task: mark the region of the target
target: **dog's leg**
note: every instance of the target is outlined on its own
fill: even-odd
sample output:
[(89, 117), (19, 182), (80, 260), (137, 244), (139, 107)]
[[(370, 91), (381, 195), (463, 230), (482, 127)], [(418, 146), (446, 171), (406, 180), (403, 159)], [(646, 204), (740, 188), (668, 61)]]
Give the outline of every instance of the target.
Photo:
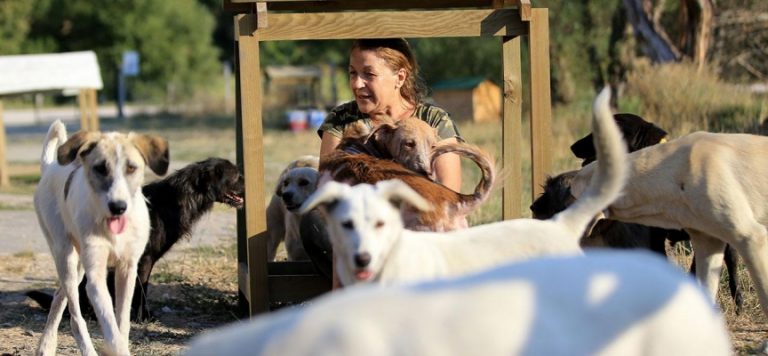
[(738, 238), (732, 245), (742, 257), (755, 285), (760, 302), (764, 312), (768, 317), (768, 228), (756, 222), (750, 225), (751, 231), (747, 233), (748, 228), (743, 231)]
[(725, 242), (702, 232), (694, 230), (686, 230), (690, 236), (695, 257), (696, 269), (696, 276), (703, 287), (709, 294), (715, 303), (718, 290), (723, 264), (723, 257), (725, 246)]
[(117, 322), (121, 336), (126, 345), (129, 343), (130, 319), (130, 313), (131, 299), (134, 291), (137, 273), (137, 257), (124, 262), (122, 261), (118, 262), (115, 267), (115, 311)]
[[(107, 277), (107, 262), (109, 254), (109, 249), (105, 246), (96, 246), (92, 245), (83, 247), (83, 264), (85, 268), (88, 280), (87, 285), (87, 289), (88, 295), (101, 328), (105, 343), (109, 353), (117, 355), (129, 355), (128, 344), (124, 342), (122, 337), (116, 320), (111, 297), (108, 290), (106, 281)], [(98, 241), (99, 237), (92, 236), (92, 240)]]
[(141, 257), (137, 267), (138, 279), (136, 287), (134, 289), (134, 294), (132, 300), (131, 312), (133, 321), (149, 321), (152, 317), (149, 310), (147, 298), (148, 288), (148, 283), (154, 264), (154, 259), (148, 254), (141, 255)]
[(725, 258), (725, 265), (727, 269), (729, 277), (729, 288), (731, 295), (736, 307), (736, 313), (740, 315), (743, 305), (743, 299), (739, 285), (738, 267), (739, 259), (738, 255), (735, 250), (735, 248), (730, 245), (726, 245), (724, 256)]
[[(79, 256), (70, 244), (60, 249), (62, 255), (55, 261), (60, 281), (60, 287), (55, 294), (44, 336), (40, 343), (38, 353), (44, 354), (55, 353), (56, 345), (56, 334), (66, 303), (69, 309), (70, 317), (70, 326), (75, 340), (83, 355), (97, 355), (91, 340), (86, 323), (80, 311), (78, 286), (83, 275), (83, 271), (79, 264)], [(52, 333), (53, 337), (52, 341), (45, 341)]]

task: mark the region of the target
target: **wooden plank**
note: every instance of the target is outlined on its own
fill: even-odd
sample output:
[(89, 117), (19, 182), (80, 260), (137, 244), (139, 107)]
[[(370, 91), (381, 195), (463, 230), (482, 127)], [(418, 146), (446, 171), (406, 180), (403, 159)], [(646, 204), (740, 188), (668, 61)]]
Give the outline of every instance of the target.
[(530, 0), (515, 0), (516, 4), (515, 5), (520, 11), (520, 15), (522, 20), (525, 21), (530, 21), (531, 19), (531, 4)]
[[(465, 10), (386, 12), (292, 13), (271, 13), (269, 19), (270, 27), (255, 29), (261, 41), (282, 40), (309, 40), (402, 37), (410, 38), (441, 37), (513, 36), (527, 34), (528, 24), (521, 21), (518, 9)], [(248, 22), (255, 22), (255, 14), (243, 15)], [(246, 30), (241, 25), (239, 31), (242, 36)]]
[(8, 187), (10, 183), (7, 160), (6, 145), (7, 145), (6, 138), (6, 131), (4, 123), (3, 114), (3, 103), (0, 99), (0, 187)]
[(222, 8), (226, 11), (234, 13), (249, 13), (253, 12), (254, 3), (242, 3), (234, 2), (231, 0), (222, 0)]
[[(242, 142), (238, 153), (242, 160), (245, 185), (245, 203), (243, 220), (237, 223), (245, 225), (245, 234), (247, 238), (248, 288), (251, 315), (268, 311), (269, 303), (267, 284), (267, 236), (266, 231), (263, 150), (261, 77), (259, 51), (259, 39), (255, 36), (240, 36), (238, 40), (238, 75), (240, 100), (239, 105), (239, 119), (241, 127), (240, 138)], [(240, 21), (241, 16), (236, 17), (236, 21)], [(239, 23), (242, 32), (243, 23)]]
[(88, 100), (89, 118), (90, 126), (93, 130), (98, 131), (100, 130), (100, 124), (98, 116), (97, 90), (93, 89), (87, 89), (88, 96)]
[(256, 4), (256, 8), (257, 28), (267, 28), (268, 26), (268, 18), (267, 7), (266, 3), (261, 3), (261, 2)]
[(241, 10), (248, 5), (253, 5), (260, 2), (267, 3), (270, 10), (307, 12), (306, 11), (320, 12), (335, 11), (356, 10), (409, 9), (413, 10), (418, 9), (475, 8), (489, 8), (493, 6), (495, 0), (443, 0), (439, 1), (411, 0), (402, 1), (382, 0), (336, 0), (332, 1), (324, 0), (315, 0), (311, 1), (301, 0), (224, 0), (224, 8), (232, 11), (237, 10), (239, 5)]
[(522, 146), (522, 87), (520, 37), (505, 37), (502, 42), (503, 78), (504, 86), (503, 98), (502, 153), (503, 171), (508, 174), (503, 183), (503, 194), (502, 215), (503, 219), (509, 219), (522, 217), (521, 209), (522, 191), (522, 160), (521, 156)]
[(548, 9), (544, 8), (534, 8), (532, 12), (529, 37), (530, 45), (531, 87), (531, 140), (532, 162), (532, 200), (542, 194), (546, 177), (551, 171), (551, 112), (549, 38)]
[(80, 117), (80, 129), (84, 131), (91, 131), (90, 124), (89, 116), (87, 109), (87, 96), (86, 89), (80, 89), (78, 92), (78, 102)]
[(274, 276), (270, 275), (268, 279), (269, 293), (272, 302), (301, 302), (318, 296), (331, 290), (331, 285), (326, 279), (318, 275), (300, 275)]
[(282, 262), (271, 262), (267, 263), (268, 275), (314, 275), (318, 273), (312, 263), (308, 261), (284, 261)]

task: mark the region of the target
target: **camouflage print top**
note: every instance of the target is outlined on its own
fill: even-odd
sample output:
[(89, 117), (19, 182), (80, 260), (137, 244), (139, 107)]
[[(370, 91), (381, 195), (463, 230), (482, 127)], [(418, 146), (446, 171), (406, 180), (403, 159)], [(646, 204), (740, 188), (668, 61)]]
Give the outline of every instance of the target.
[[(368, 127), (372, 127), (369, 116), (360, 112), (357, 104), (354, 100), (340, 105), (331, 110), (322, 124), (317, 131), (321, 138), (325, 131), (336, 137), (341, 138), (343, 132), (347, 125), (358, 120), (363, 120)], [(438, 136), (442, 139), (455, 138), (460, 141), (463, 141), (456, 126), (446, 111), (436, 106), (427, 103), (417, 104), (415, 111), (415, 116), (437, 129)]]

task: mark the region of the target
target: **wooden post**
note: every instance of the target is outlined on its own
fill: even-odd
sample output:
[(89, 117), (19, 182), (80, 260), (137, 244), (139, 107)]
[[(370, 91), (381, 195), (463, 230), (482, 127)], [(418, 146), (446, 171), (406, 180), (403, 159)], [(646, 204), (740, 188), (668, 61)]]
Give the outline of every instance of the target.
[(547, 174), (551, 173), (551, 110), (549, 44), (548, 8), (533, 8), (531, 12), (531, 17), (529, 35), (531, 83), (530, 99), (531, 105), (531, 125), (532, 189), (532, 200), (542, 193)]
[(80, 118), (80, 130), (87, 131), (91, 130), (89, 117), (87, 108), (88, 106), (87, 93), (87, 89), (80, 89), (78, 93), (78, 99)]
[(88, 105), (90, 121), (90, 126), (92, 130), (96, 131), (100, 130), (99, 118), (98, 115), (97, 92), (95, 89), (87, 89), (88, 97)]
[(520, 37), (504, 37), (502, 41), (503, 77), (504, 84), (503, 101), (502, 144), (502, 154), (503, 170), (509, 174), (504, 181), (503, 185), (502, 214), (503, 219), (521, 218), (522, 176), (521, 142), (522, 138), (522, 87), (520, 41)]
[(238, 224), (245, 224), (244, 234), (247, 241), (247, 266), (240, 265), (240, 274), (246, 274), (247, 290), (243, 291), (249, 302), (251, 315), (268, 311), (269, 303), (267, 284), (267, 251), (266, 218), (264, 179), (262, 117), (262, 98), (259, 47), (259, 39), (255, 33), (256, 25), (254, 16), (241, 15), (236, 17), (238, 48), (238, 72), (237, 76), (240, 96), (238, 118), (241, 129), (239, 136), (242, 143), (239, 147), (238, 157), (242, 157), (243, 170), (245, 181), (245, 203), (243, 219), (238, 219)]
[(0, 187), (8, 187), (10, 183), (7, 160), (6, 155), (6, 133), (3, 116), (3, 103), (0, 99)]

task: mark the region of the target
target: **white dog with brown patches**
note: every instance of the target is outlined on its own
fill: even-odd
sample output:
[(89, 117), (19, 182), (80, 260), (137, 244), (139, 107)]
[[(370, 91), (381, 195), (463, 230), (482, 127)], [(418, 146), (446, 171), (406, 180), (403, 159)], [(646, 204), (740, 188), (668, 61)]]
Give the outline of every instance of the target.
[[(58, 328), (64, 309), (68, 306), (73, 335), (83, 355), (97, 355), (79, 307), (78, 285), (84, 274), (88, 277), (87, 292), (101, 328), (105, 342), (106, 354), (129, 355), (130, 306), (136, 279), (137, 262), (147, 243), (150, 227), (148, 211), (141, 187), (146, 166), (159, 175), (166, 174), (169, 162), (167, 142), (159, 137), (148, 135), (80, 131), (68, 139), (65, 127), (59, 120), (51, 125), (45, 140), (41, 160), (41, 179), (34, 195), (35, 208), (57, 268), (59, 283), (37, 351), (37, 355), (52, 355), (56, 353)], [(115, 266), (115, 309), (106, 284), (107, 266)]]
[(383, 181), (375, 185), (361, 184), (355, 186), (329, 181), (304, 203), (302, 211), (306, 212), (319, 205), (324, 209), (333, 247), (336, 271), (342, 284), (347, 285), (363, 282), (393, 283), (423, 280), (464, 274), (509, 261), (518, 261), (540, 256), (580, 254), (579, 240), (591, 219), (617, 198), (623, 188), (626, 172), (626, 150), (619, 131), (615, 124), (608, 103), (611, 92), (604, 90), (595, 101), (593, 127), (600, 164), (596, 176), (581, 200), (549, 220), (518, 219), (440, 233), (405, 230), (398, 206), (403, 202), (422, 210), (428, 209), (430, 204), (406, 184), (398, 180)]

